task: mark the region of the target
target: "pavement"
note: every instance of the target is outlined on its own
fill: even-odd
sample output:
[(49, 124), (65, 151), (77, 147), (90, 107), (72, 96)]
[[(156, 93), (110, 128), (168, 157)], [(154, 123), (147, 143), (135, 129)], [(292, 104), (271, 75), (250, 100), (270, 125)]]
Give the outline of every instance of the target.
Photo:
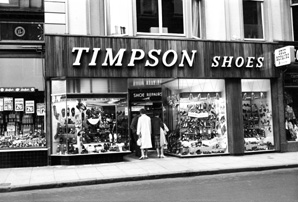
[(127, 181), (148, 180), (166, 178), (183, 177), (229, 173), (266, 170), (298, 167), (298, 152), (292, 152), (282, 153), (276, 152), (249, 154), (240, 156), (224, 155), (205, 156), (190, 158), (182, 158), (171, 156), (166, 156), (166, 158), (157, 158), (155, 151), (150, 151), (148, 159), (140, 160), (133, 154), (126, 155), (123, 162), (95, 164), (87, 165), (65, 166), (51, 166), (37, 167), (15, 168), (8, 168), (0, 169), (0, 193), (7, 192), (54, 188), (74, 186), (78, 186), (99, 184), (120, 182)]

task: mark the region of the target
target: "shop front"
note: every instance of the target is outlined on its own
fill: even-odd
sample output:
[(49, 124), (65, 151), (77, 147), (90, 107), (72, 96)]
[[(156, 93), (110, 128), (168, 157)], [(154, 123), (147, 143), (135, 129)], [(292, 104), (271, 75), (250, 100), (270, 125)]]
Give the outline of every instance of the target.
[(285, 65), (282, 65), (278, 67), (282, 72), (283, 83), (284, 93), (284, 102), (283, 106), (284, 114), (284, 127), (282, 127), (284, 135), (283, 136), (281, 146), (282, 144), (282, 152), (289, 152), (298, 151), (298, 123), (296, 118), (298, 111), (298, 102), (297, 98), (298, 88), (298, 73), (297, 69), (298, 65), (298, 43), (292, 42), (280, 42), (278, 49), (285, 49), (290, 50), (289, 47), (291, 47), (291, 51), (293, 51), (291, 57), (293, 61), (289, 64)]
[(134, 150), (133, 137), (129, 128), (132, 118), (143, 107), (150, 117), (157, 110), (170, 130), (167, 136), (167, 154), (179, 157), (190, 157), (212, 155), (241, 155), (251, 153), (274, 151), (280, 151), (280, 137), (279, 128), (281, 112), (278, 107), (284, 100), (278, 95), (282, 94), (280, 71), (274, 67), (273, 60), (274, 43), (228, 42), (188, 40), (100, 37), (73, 36), (63, 35), (46, 35), (46, 59), (47, 109), (48, 130), (51, 131), (51, 164), (78, 164), (119, 161), (123, 160), (123, 156)]
[(44, 60), (40, 57), (40, 53), (36, 54), (35, 50), (32, 56), (28, 57), (28, 51), (27, 53), (27, 57), (22, 58), (19, 53), (18, 57), (8, 58), (0, 58), (0, 144), (0, 168), (19, 167), (43, 166), (48, 165), (48, 156), (47, 139), (45, 121), (45, 100), (43, 72), (44, 68)]

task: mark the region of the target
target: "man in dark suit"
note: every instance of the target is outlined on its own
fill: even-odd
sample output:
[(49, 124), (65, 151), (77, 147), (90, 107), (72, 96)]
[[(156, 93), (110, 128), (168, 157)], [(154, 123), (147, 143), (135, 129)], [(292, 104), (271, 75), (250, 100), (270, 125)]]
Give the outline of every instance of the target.
[(137, 128), (138, 120), (140, 116), (139, 114), (134, 114), (132, 120), (130, 127), (130, 128), (132, 132), (132, 136), (131, 134), (132, 137), (131, 146), (132, 151), (135, 150), (135, 155), (138, 157), (142, 156), (141, 155), (140, 145), (139, 147), (136, 143), (138, 139), (137, 132)]

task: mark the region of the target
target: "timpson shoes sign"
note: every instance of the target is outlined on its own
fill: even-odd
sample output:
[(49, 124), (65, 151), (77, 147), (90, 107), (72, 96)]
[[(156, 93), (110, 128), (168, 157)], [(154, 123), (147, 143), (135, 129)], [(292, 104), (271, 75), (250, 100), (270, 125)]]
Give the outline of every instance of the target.
[[(161, 62), (166, 67), (172, 67), (178, 63), (178, 67), (185, 67), (185, 63), (190, 67), (194, 67), (194, 61), (198, 50), (193, 50), (190, 52), (183, 50), (181, 52), (181, 57), (178, 58), (178, 53), (174, 50), (168, 50), (164, 52), (160, 49), (153, 49), (146, 53), (141, 49), (132, 49), (131, 52), (128, 64), (126, 65), (129, 67), (134, 67), (136, 62), (144, 60), (147, 53), (147, 56), (145, 62), (145, 67), (155, 67)], [(123, 57), (128, 52), (125, 48), (120, 49), (115, 54), (112, 48), (106, 48), (105, 50), (101, 50), (101, 48), (93, 48), (91, 49), (87, 47), (73, 47), (72, 52), (75, 56), (75, 60), (72, 65), (75, 67), (81, 66), (81, 60), (84, 54), (91, 54), (91, 58), (88, 64), (89, 67), (97, 67), (97, 59), (99, 56), (99, 54), (104, 54), (104, 60), (100, 65), (104, 67), (113, 66), (123, 66)], [(227, 68), (234, 66), (238, 68), (244, 67), (247, 68), (259, 68), (263, 67), (264, 57), (251, 57), (243, 58), (245, 57), (223, 56), (214, 56), (212, 59), (211, 67), (214, 68), (218, 67)]]

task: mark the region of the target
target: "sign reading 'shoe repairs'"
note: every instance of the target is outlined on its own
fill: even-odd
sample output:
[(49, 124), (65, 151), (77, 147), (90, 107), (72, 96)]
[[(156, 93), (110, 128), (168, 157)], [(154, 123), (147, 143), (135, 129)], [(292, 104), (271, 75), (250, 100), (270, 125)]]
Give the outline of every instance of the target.
[(298, 60), (298, 51), (296, 50), (295, 50), (294, 46), (287, 46), (285, 47), (284, 47), (277, 49), (274, 51), (275, 65), (277, 67), (288, 65), (294, 62), (296, 61), (294, 60)]

